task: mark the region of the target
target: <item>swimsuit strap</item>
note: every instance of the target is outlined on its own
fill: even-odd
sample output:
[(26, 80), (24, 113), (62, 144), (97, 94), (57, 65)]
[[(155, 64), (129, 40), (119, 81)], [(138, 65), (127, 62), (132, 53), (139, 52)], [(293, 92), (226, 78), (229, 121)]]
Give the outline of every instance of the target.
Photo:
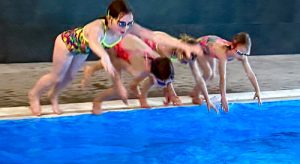
[(124, 37), (120, 36), (120, 38), (118, 40), (113, 43), (109, 44), (105, 42), (106, 37), (107, 27), (104, 22), (104, 34), (103, 38), (100, 42), (104, 47), (111, 48), (118, 44), (122, 39)]

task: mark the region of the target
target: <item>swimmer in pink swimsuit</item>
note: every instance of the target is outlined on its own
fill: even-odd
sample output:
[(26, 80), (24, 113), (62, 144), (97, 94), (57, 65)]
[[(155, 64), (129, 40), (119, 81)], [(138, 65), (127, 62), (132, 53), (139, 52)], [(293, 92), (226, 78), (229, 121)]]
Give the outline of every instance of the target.
[[(217, 36), (212, 35), (206, 36), (201, 37), (197, 39), (193, 39), (193, 38), (185, 35), (182, 40), (188, 43), (188, 40), (193, 40), (200, 45), (203, 50), (203, 56), (197, 56), (197, 60), (202, 71), (204, 80), (207, 82), (213, 78), (215, 73), (215, 60), (218, 60), (219, 65), (220, 83), (221, 100), (222, 106), (226, 113), (229, 109), (228, 104), (226, 96), (226, 66), (227, 62), (236, 59), (242, 62), (243, 66), (248, 77), (255, 90), (254, 98), (258, 98), (258, 104), (261, 104), (260, 93), (260, 89), (255, 75), (251, 68), (251, 67), (248, 61), (248, 56), (250, 55), (251, 43), (250, 35), (244, 32), (242, 32), (237, 34), (233, 37), (232, 41), (228, 41)], [(196, 103), (198, 102), (201, 91), (196, 87), (195, 87), (191, 95)]]

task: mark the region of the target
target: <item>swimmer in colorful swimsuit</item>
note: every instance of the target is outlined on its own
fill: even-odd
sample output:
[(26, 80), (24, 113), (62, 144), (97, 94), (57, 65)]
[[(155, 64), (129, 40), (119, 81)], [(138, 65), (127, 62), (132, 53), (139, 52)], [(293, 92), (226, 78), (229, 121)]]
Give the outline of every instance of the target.
[[(197, 39), (192, 38), (186, 35), (181, 38), (185, 42), (193, 40), (192, 44), (196, 44), (201, 46), (203, 50), (204, 56), (197, 55), (197, 60), (201, 69), (203, 73), (203, 78), (207, 81), (211, 80), (215, 75), (215, 66), (216, 58), (218, 61), (218, 66), (220, 79), (219, 86), (220, 84), (221, 100), (222, 107), (225, 112), (229, 111), (226, 95), (226, 67), (227, 61), (232, 61), (230, 60), (236, 59), (242, 62), (243, 67), (251, 83), (255, 90), (254, 99), (258, 98), (258, 104), (261, 105), (260, 92), (260, 88), (258, 84), (256, 76), (252, 70), (248, 60), (248, 56), (250, 55), (251, 45), (251, 39), (248, 33), (242, 32), (237, 34), (233, 37), (232, 41), (228, 41), (217, 36), (211, 35), (201, 37)], [(202, 101), (199, 96), (201, 92), (196, 86), (191, 94), (195, 103)]]
[[(87, 58), (91, 50), (101, 59), (101, 64), (108, 73), (113, 76), (115, 75), (115, 70), (105, 49), (112, 47), (122, 40), (123, 36), (127, 33), (130, 33), (146, 39), (152, 40), (160, 44), (165, 44), (174, 47), (179, 47), (187, 52), (199, 51), (199, 48), (182, 43), (177, 39), (170, 36), (164, 33), (164, 35), (154, 35), (152, 31), (142, 27), (134, 22), (132, 12), (124, 0), (113, 0), (108, 8), (106, 16), (100, 19), (95, 20), (81, 28), (76, 29), (64, 32), (58, 35), (55, 41), (53, 53), (53, 67), (51, 72), (41, 77), (29, 92), (28, 95), (30, 107), (33, 115), (41, 115), (40, 96), (47, 90), (51, 89), (48, 95), (52, 105), (53, 113), (60, 114), (63, 112), (59, 109), (58, 96), (62, 89), (72, 80)], [(119, 87), (119, 93), (124, 101), (127, 97), (125, 90), (125, 88)]]

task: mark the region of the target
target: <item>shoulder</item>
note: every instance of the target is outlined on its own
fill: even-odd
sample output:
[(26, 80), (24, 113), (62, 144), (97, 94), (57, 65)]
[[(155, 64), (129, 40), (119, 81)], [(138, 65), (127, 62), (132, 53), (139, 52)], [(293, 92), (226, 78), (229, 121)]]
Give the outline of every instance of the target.
[(94, 32), (100, 33), (104, 33), (105, 24), (103, 19), (97, 19), (85, 25), (84, 30), (85, 28), (85, 32), (89, 33), (93, 31)]

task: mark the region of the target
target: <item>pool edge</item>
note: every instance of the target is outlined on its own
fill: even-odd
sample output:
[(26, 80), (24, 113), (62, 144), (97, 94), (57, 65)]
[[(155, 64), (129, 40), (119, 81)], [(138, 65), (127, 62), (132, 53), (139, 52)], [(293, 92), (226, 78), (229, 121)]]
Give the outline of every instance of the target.
[[(12, 107), (8, 107), (0, 108), (0, 120), (12, 120), (32, 118), (46, 118), (51, 117), (72, 116), (84, 114), (91, 114), (92, 102), (86, 102), (84, 103), (79, 103), (61, 104), (60, 107), (65, 113), (61, 115), (56, 115), (52, 114), (51, 107), (50, 105), (43, 105), (42, 107), (43, 111), (43, 115), (38, 117), (32, 116), (30, 110), (29, 112), (28, 106)], [(295, 89), (291, 90), (285, 90), (269, 91), (265, 91), (261, 92), (261, 97), (263, 102), (267, 101), (271, 101), (285, 99), (300, 99), (300, 89)], [(139, 104), (137, 99), (129, 99), (129, 105), (127, 106), (119, 100), (109, 101), (103, 103), (103, 112), (116, 111), (127, 111), (140, 109)], [(244, 92), (240, 93), (228, 93), (227, 96), (229, 102), (236, 102), (236, 101), (240, 102), (242, 101), (253, 102), (254, 92)], [(155, 98), (149, 98), (148, 101), (150, 105), (154, 108), (165, 106), (163, 104), (164, 97), (157, 97)], [(191, 98), (187, 96), (180, 96), (181, 99), (184, 105), (191, 105)], [(210, 97), (219, 96), (219, 94), (210, 94)]]

